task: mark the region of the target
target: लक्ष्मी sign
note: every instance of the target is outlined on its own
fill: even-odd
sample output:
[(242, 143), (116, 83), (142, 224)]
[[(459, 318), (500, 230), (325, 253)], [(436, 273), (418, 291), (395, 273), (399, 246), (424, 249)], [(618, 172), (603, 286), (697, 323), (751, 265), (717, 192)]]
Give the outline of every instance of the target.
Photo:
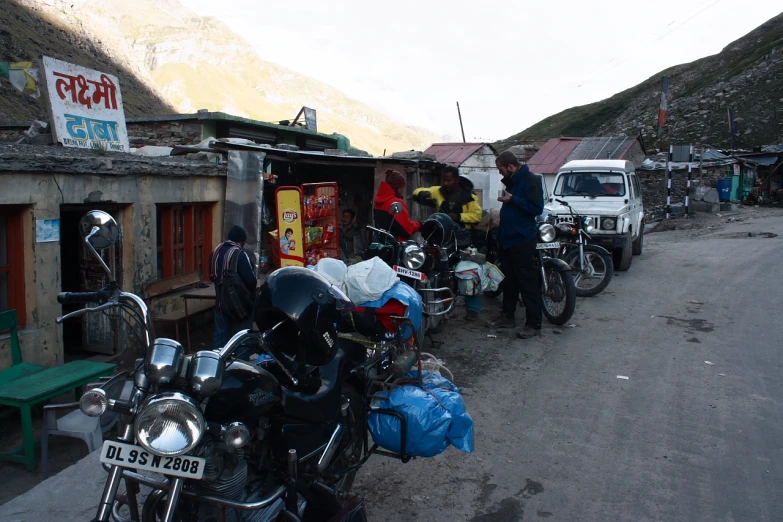
[(104, 149), (115, 152), (130, 152), (119, 81), (115, 76), (47, 57), (43, 57), (42, 62), (52, 122), (51, 127), (56, 141), (67, 147)]

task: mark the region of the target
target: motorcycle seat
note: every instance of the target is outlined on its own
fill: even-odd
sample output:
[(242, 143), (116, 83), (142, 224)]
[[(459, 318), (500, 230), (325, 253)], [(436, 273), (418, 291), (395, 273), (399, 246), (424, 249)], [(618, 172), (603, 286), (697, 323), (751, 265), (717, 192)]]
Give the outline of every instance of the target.
[(337, 352), (333, 360), (328, 364), (320, 367), (321, 384), (318, 390), (313, 393), (300, 392), (295, 389), (283, 388), (282, 395), (282, 403), (284, 412), (294, 418), (311, 422), (322, 423), (328, 422), (337, 417), (342, 401), (342, 384), (344, 376), (366, 359), (366, 350), (362, 345), (354, 341), (339, 338)]

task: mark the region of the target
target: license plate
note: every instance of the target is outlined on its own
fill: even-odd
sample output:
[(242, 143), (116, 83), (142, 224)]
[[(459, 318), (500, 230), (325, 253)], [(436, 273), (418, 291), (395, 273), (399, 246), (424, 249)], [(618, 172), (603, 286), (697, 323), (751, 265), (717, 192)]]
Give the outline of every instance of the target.
[(184, 455), (175, 457), (154, 455), (138, 446), (107, 440), (103, 444), (100, 460), (103, 463), (134, 469), (155, 472), (170, 476), (197, 479), (202, 479), (206, 460), (203, 458)]
[(549, 243), (538, 243), (536, 247), (538, 249), (559, 249), (560, 247), (560, 243), (558, 242), (553, 242)]
[(392, 268), (394, 268), (395, 272), (403, 276), (419, 280), (424, 282), (424, 274), (420, 272), (403, 267), (402, 267), (396, 265)]

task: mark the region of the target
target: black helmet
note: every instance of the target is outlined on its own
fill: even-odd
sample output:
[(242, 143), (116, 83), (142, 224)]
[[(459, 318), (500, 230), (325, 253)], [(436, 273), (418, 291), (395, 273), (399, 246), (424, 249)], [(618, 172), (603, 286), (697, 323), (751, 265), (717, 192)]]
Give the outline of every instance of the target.
[(453, 221), (448, 215), (441, 213), (433, 213), (427, 220), (423, 222), (420, 231), (421, 236), (428, 244), (437, 245), (445, 247), (450, 245), (454, 239), (455, 229), (455, 225)]
[(326, 365), (332, 360), (337, 350), (337, 332), (335, 324), (339, 322), (341, 314), (356, 308), (345, 294), (314, 271), (301, 267), (285, 267), (274, 272), (259, 290), (255, 310), (255, 323), (261, 331), (269, 330), (282, 321), (286, 322), (274, 331), (273, 342), (275, 347), (290, 356), (295, 357), (301, 355), (305, 359), (300, 362), (313, 365)]

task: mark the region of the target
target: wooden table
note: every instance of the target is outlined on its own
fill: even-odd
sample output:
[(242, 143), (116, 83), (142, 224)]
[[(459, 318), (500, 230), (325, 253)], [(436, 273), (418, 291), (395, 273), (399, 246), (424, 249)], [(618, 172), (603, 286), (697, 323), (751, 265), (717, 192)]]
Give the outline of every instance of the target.
[(34, 471), (36, 467), (35, 440), (33, 433), (31, 414), (31, 407), (54, 397), (73, 390), (77, 390), (77, 399), (81, 395), (80, 391), (82, 386), (94, 381), (99, 377), (114, 374), (115, 364), (102, 363), (83, 360), (71, 362), (61, 366), (47, 368), (32, 374), (4, 383), (0, 387), (0, 404), (20, 408), (23, 437), (23, 445), (7, 453), (0, 453), (0, 459), (25, 464), (28, 471)]

